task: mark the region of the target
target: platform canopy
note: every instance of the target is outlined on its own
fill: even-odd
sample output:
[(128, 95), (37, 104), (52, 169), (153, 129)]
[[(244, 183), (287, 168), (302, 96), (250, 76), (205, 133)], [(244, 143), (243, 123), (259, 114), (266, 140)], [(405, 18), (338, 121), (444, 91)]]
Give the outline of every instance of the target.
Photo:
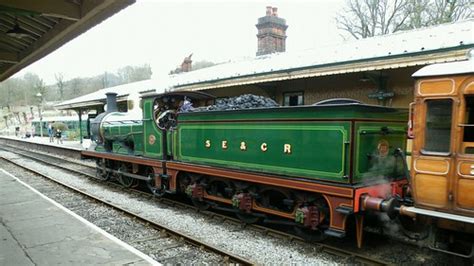
[(0, 81), (3, 81), (22, 69), (52, 52), (66, 43), (134, 2), (135, 0), (24, 0), (1, 0), (0, 5)]
[(84, 95), (68, 100), (62, 102), (54, 106), (59, 110), (102, 109), (106, 102), (106, 93), (112, 92), (117, 93), (117, 101), (118, 103), (127, 101), (130, 95), (139, 95), (143, 93), (150, 92), (164, 92), (165, 88), (156, 80), (149, 79), (111, 87), (106, 88)]

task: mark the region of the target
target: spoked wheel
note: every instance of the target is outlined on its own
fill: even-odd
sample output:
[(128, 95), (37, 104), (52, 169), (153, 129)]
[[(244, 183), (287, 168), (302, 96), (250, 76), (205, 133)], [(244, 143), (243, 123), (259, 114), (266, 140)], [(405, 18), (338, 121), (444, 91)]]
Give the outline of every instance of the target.
[(104, 170), (104, 166), (105, 162), (102, 160), (97, 160), (96, 163), (96, 171), (95, 178), (102, 181), (108, 181), (110, 178), (110, 172)]
[[(300, 225), (294, 226), (293, 229), (296, 235), (301, 237), (306, 241), (312, 243), (320, 242), (326, 239), (327, 235), (324, 234), (324, 230), (329, 227), (330, 212), (329, 207), (327, 203), (324, 198), (320, 197), (314, 198), (306, 198), (311, 201), (299, 207), (304, 207), (305, 205), (308, 207), (316, 208), (319, 213), (318, 216), (318, 224), (314, 229)], [(312, 219), (309, 217), (305, 217), (305, 219)]]
[(196, 175), (188, 173), (182, 173), (178, 175), (178, 183), (179, 191), (182, 193), (186, 194), (189, 198), (192, 204), (200, 210), (206, 210), (210, 208), (210, 204), (203, 200), (201, 200), (192, 196), (192, 191), (189, 191), (191, 185), (194, 184), (200, 184), (202, 176), (200, 175)]
[(311, 230), (311, 229), (299, 226), (295, 226), (294, 229), (296, 235), (302, 238), (306, 241), (311, 243), (320, 242), (326, 239), (327, 237), (322, 230)]
[(223, 198), (230, 199), (231, 199), (235, 189), (230, 182), (223, 180), (218, 179), (214, 179), (209, 181), (209, 183), (206, 188), (206, 192), (210, 195)]
[(252, 214), (241, 212), (237, 212), (236, 215), (236, 217), (246, 224), (252, 224), (257, 223), (260, 219), (260, 217), (258, 217)]
[[(260, 219), (260, 217), (255, 215), (254, 213), (248, 213), (242, 210), (239, 210), (241, 211), (235, 213), (236, 217), (241, 221), (246, 224), (252, 224), (257, 223)], [(238, 191), (244, 193), (249, 193), (254, 195), (258, 194), (256, 192), (256, 188), (251, 187), (247, 184), (243, 183), (238, 183), (237, 182), (235, 191)], [(253, 197), (251, 200), (254, 201)]]
[[(133, 186), (136, 186), (138, 182), (137, 181), (137, 180), (131, 177), (127, 176), (123, 174), (118, 174), (117, 179), (122, 186), (126, 188), (129, 188)], [(122, 164), (120, 168), (120, 172), (125, 173), (129, 172), (126, 164)]]
[(292, 205), (286, 204), (286, 201), (291, 202), (292, 198), (289, 192), (283, 190), (277, 189), (270, 188), (260, 191), (258, 194), (262, 196), (256, 200), (257, 204), (262, 207), (283, 212), (291, 213), (295, 207)]
[(148, 168), (146, 174), (149, 179), (146, 183), (147, 187), (154, 196), (159, 197), (163, 196), (165, 193), (164, 189), (160, 188), (157, 188), (155, 182), (155, 174), (152, 168)]

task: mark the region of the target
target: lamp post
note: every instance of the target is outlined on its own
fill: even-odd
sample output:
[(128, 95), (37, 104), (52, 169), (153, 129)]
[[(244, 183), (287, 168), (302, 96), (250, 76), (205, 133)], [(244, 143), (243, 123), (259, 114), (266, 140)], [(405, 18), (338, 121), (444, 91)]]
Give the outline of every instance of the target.
[(43, 137), (43, 125), (42, 121), (43, 119), (41, 111), (41, 106), (43, 101), (43, 97), (41, 93), (39, 91), (36, 95), (37, 98), (38, 96), (39, 101), (38, 106), (38, 110), (40, 122), (40, 137)]

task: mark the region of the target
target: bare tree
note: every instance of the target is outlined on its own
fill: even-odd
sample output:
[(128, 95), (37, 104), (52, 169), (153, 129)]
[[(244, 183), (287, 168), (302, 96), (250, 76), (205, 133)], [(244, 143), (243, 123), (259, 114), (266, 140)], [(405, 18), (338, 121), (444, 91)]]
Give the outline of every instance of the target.
[(103, 74), (101, 79), (102, 83), (102, 88), (105, 88), (109, 87), (108, 76), (107, 76), (108, 74), (106, 70), (104, 73), (105, 74)]
[(55, 76), (56, 82), (56, 86), (58, 87), (60, 99), (62, 101), (64, 98), (64, 90), (65, 86), (64, 77), (62, 73), (56, 73)]
[(120, 83), (122, 84), (139, 81), (143, 80), (150, 79), (152, 74), (151, 68), (149, 64), (143, 64), (145, 65), (133, 66), (126, 66), (118, 69), (117, 74), (119, 78)]
[(46, 95), (46, 87), (44, 81), (40, 78), (35, 82), (34, 87), (34, 89), (36, 92), (41, 94), (42, 99), (44, 99)]
[(470, 0), (346, 0), (346, 7), (343, 12), (337, 15), (336, 20), (338, 27), (348, 33), (353, 37), (358, 39), (387, 34), (399, 31), (451, 22), (472, 17), (472, 11), (470, 5)]
[(75, 78), (71, 80), (70, 81), (70, 85), (71, 89), (72, 97), (76, 97), (80, 95), (82, 95), (81, 84), (82, 82), (80, 78)]
[(0, 93), (3, 97), (0, 97), (0, 104), (9, 108), (13, 105), (11, 103), (15, 101), (14, 96), (15, 96), (15, 92), (18, 90), (17, 81), (15, 78), (10, 78), (0, 84)]

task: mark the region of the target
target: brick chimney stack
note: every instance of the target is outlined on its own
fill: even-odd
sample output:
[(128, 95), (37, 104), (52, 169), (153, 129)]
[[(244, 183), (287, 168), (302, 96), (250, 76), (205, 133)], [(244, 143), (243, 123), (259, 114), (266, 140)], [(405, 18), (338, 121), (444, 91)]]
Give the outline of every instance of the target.
[(286, 48), (285, 42), (287, 37), (286, 34), (286, 30), (288, 26), (285, 19), (278, 17), (278, 7), (266, 6), (266, 15), (258, 19), (258, 23), (256, 25), (258, 32), (257, 36), (258, 40), (258, 50), (256, 54), (257, 56), (262, 55), (269, 54), (277, 52), (285, 52)]
[(185, 57), (181, 65), (181, 72), (188, 72), (192, 70), (192, 60), (191, 58), (193, 54), (188, 55), (190, 56)]

